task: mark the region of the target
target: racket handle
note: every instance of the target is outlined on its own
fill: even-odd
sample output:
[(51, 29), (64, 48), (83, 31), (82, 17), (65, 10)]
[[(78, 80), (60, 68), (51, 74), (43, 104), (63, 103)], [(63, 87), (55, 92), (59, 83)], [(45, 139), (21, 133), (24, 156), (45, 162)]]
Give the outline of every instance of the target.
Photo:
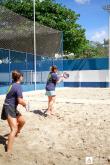
[(63, 73), (62, 75), (61, 73), (60, 78), (64, 78)]
[(30, 109), (30, 105), (29, 100), (25, 108), (28, 113)]

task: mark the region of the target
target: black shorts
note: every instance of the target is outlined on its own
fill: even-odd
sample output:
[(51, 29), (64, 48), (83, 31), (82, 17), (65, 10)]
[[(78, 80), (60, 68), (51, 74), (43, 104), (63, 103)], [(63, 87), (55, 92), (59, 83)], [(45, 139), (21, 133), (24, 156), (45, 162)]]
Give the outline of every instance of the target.
[(9, 117), (7, 116), (11, 116), (13, 118), (18, 118), (16, 117), (21, 116), (21, 113), (14, 107), (16, 106), (10, 105), (6, 105), (4, 104), (2, 109), (1, 118), (3, 120), (5, 120)]

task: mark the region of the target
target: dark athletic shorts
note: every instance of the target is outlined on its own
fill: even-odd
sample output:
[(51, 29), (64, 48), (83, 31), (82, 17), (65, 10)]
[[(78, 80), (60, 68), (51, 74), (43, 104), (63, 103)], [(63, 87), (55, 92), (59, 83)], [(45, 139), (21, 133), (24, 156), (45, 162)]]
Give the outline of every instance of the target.
[(16, 106), (5, 104), (4, 104), (2, 109), (1, 118), (2, 120), (6, 120), (8, 117), (9, 116), (13, 118), (18, 118), (16, 117), (21, 116), (21, 113), (14, 107)]

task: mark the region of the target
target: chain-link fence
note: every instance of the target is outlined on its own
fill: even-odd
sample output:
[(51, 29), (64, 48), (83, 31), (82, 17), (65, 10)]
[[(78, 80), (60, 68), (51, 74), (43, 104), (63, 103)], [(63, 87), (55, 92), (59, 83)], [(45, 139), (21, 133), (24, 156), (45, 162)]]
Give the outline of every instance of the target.
[[(63, 39), (62, 32), (42, 25), (36, 22), (35, 25), (36, 29), (34, 34), (34, 21), (28, 19), (8, 9), (4, 6), (0, 4), (0, 86), (3, 85), (7, 85), (12, 82), (11, 81), (11, 74), (12, 70), (17, 69), (21, 70), (24, 74), (24, 84), (34, 84), (36, 79), (36, 84), (45, 83), (46, 79), (51, 65), (54, 64), (58, 65), (60, 71), (61, 70), (62, 72), (63, 68), (62, 54), (63, 52)], [(34, 37), (35, 35), (36, 43), (36, 54), (33, 53), (35, 53), (34, 46)], [(36, 62), (35, 59), (35, 54), (36, 56)], [(36, 64), (36, 69), (35, 66), (35, 62)], [(35, 76), (36, 74), (36, 78), (35, 80)]]

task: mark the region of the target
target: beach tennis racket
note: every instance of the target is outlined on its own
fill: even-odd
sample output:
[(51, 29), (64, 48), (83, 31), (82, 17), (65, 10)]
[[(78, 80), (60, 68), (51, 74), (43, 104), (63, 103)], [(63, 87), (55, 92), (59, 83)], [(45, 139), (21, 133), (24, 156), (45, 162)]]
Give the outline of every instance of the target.
[(61, 78), (63, 78), (68, 79), (69, 77), (69, 73), (65, 72), (62, 74), (58, 76)]
[(69, 73), (65, 72), (64, 71), (63, 76), (65, 79), (69, 78)]
[(28, 102), (25, 108), (28, 113), (30, 110), (30, 103)]

